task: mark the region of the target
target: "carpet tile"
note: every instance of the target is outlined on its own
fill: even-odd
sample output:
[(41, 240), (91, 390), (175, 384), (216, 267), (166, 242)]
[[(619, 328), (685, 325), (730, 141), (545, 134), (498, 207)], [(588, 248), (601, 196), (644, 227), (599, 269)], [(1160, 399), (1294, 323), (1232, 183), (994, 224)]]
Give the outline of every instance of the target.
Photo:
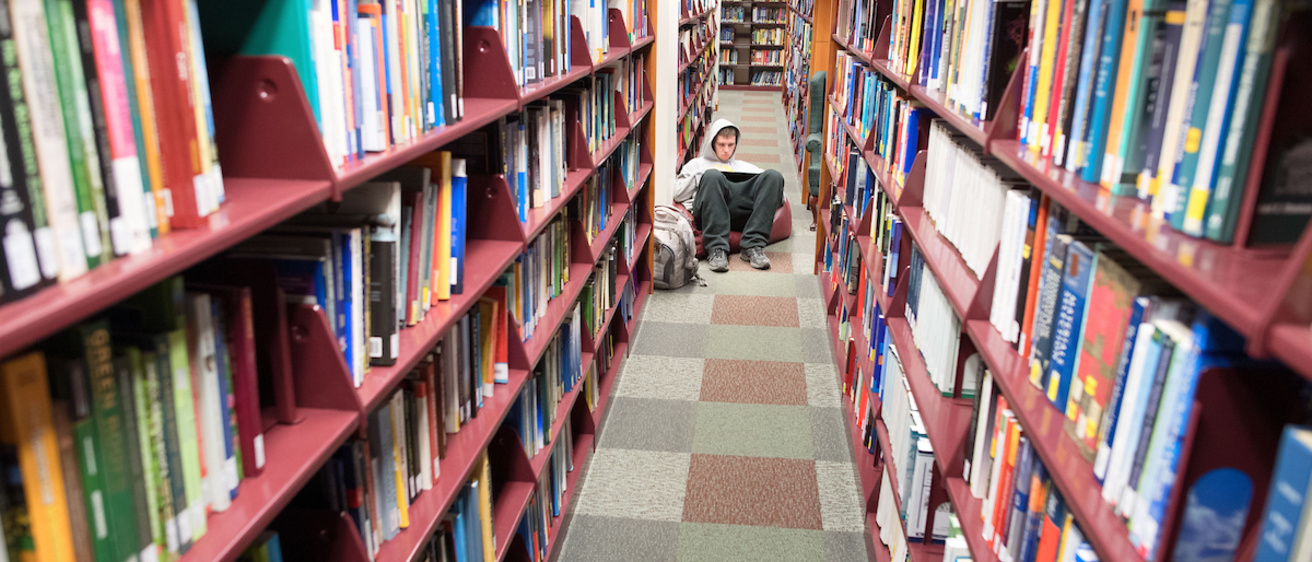
[(592, 454), (579, 470), (581, 477), (550, 560), (561, 562), (758, 562), (762, 561), (873, 562), (870, 531), (865, 525), (866, 498), (862, 497), (840, 391), (839, 374), (827, 331), (827, 305), (813, 271), (815, 243), (778, 92), (722, 91), (716, 116), (730, 118), (743, 130), (738, 158), (782, 174), (794, 219), (792, 237), (765, 248), (773, 268), (759, 272), (732, 255), (728, 273), (711, 272), (703, 261), (699, 270), (706, 283), (651, 294), (629, 341), (629, 356), (622, 365)]
[(698, 402), (692, 449), (694, 453), (802, 459), (813, 459), (813, 453), (808, 407), (799, 406), (783, 406), (710, 402)]
[(752, 404), (807, 406), (805, 365), (800, 363), (760, 361), (707, 359), (705, 363), (700, 400), (707, 402), (726, 402)]
[(739, 456), (695, 454), (692, 458), (689, 470), (687, 491), (683, 515), (684, 522), (763, 526), (796, 529), (823, 529), (822, 512), (818, 493), (815, 461), (806, 459), (756, 458)]
[(683, 400), (672, 400), (626, 397), (615, 397), (611, 406), (613, 408), (603, 429), (599, 446), (611, 448), (660, 451), (691, 452), (697, 403)]
[(798, 311), (795, 298), (730, 295), (717, 295), (714, 299), (714, 306), (711, 320), (711, 324), (727, 324), (748, 326), (799, 327)]

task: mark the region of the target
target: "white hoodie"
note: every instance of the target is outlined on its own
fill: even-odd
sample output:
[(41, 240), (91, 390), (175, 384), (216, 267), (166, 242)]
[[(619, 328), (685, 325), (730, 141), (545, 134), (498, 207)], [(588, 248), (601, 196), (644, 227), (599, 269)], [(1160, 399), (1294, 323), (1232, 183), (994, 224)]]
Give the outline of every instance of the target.
[[(719, 159), (714, 150), (714, 140), (719, 132), (728, 127), (738, 128), (726, 119), (716, 119), (706, 133), (701, 150), (701, 156), (692, 159), (684, 165), (675, 178), (674, 187), (674, 200), (692, 210), (701, 177), (708, 169), (717, 169), (728, 172), (761, 173), (762, 169), (752, 164), (737, 159), (732, 156), (726, 161)], [(738, 141), (742, 141), (740, 132)]]

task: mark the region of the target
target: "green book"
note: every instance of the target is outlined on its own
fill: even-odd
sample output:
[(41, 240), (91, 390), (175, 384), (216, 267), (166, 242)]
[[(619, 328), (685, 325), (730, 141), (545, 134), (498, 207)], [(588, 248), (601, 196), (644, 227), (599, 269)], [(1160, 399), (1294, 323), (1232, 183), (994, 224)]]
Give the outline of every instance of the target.
[(135, 348), (130, 347), (116, 350), (114, 360), (115, 380), (122, 408), (127, 448), (127, 458), (137, 531), (136, 550), (140, 562), (158, 560), (154, 531), (153, 516), (155, 506), (152, 502), (152, 494), (148, 494), (146, 477), (142, 460), (142, 442), (139, 430), (140, 421), (133, 385), (137, 371), (142, 369), (139, 351)]
[(117, 561), (118, 549), (106, 512), (106, 495), (104, 479), (100, 461), (104, 457), (97, 451), (98, 439), (88, 391), (89, 385), (85, 363), (82, 358), (68, 359), (52, 354), (48, 354), (48, 367), (51, 372), (51, 388), (56, 397), (66, 399), (71, 408), (70, 415), (80, 476), (92, 547), (97, 562)]
[(1193, 92), (1188, 109), (1185, 126), (1182, 136), (1184, 140), (1171, 182), (1175, 194), (1174, 207), (1170, 209), (1170, 224), (1177, 230), (1184, 231), (1186, 210), (1199, 158), (1199, 154), (1212, 95), (1224, 37), (1232, 0), (1211, 0), (1208, 11), (1202, 50), (1198, 60), (1192, 84)]
[(129, 455), (128, 431), (113, 361), (108, 320), (99, 319), (78, 326), (74, 332), (83, 348), (91, 409), (99, 444), (96, 449), (99, 468), (103, 478), (105, 494), (104, 501), (105, 518), (112, 523), (112, 533), (118, 548), (116, 560), (127, 560), (139, 553), (136, 507), (131, 480), (131, 472), (128, 459)]
[(185, 485), (185, 479), (176, 412), (174, 406), (174, 389), (168, 335), (160, 334), (155, 339), (156, 372), (159, 389), (157, 405), (160, 409), (159, 419), (164, 446), (163, 464), (161, 468), (162, 476), (167, 483), (172, 502), (172, 512), (161, 509), (161, 514), (170, 516), (165, 522), (166, 540), (175, 546), (179, 554), (185, 554), (192, 544), (192, 529)]
[(78, 208), (78, 215), (89, 266), (94, 267), (114, 257), (108, 229), (108, 214), (104, 197), (104, 188), (99, 172), (99, 159), (94, 140), (88, 94), (80, 60), (80, 51), (71, 0), (43, 0), (47, 19), (50, 44), (55, 72)]
[(1206, 237), (1224, 244), (1232, 243), (1234, 237), (1238, 213), (1241, 207), (1255, 138), (1263, 110), (1263, 102), (1266, 92), (1280, 13), (1280, 4), (1274, 0), (1256, 0), (1244, 57), (1228, 129), (1225, 137), (1212, 200), (1207, 207), (1204, 226)]
[[(175, 412), (175, 421), (182, 467), (182, 473), (188, 509), (185, 514), (180, 511), (180, 518), (187, 518), (191, 540), (198, 540), (206, 533), (206, 514), (201, 472), (198, 430), (190, 370), (190, 362), (185, 328), (168, 332), (169, 356), (173, 394), (172, 406)], [(182, 523), (180, 519), (180, 532)]]
[(166, 365), (167, 361), (155, 353), (147, 351), (142, 353), (143, 370), (144, 380), (137, 386), (144, 386), (149, 406), (149, 427), (152, 458), (149, 465), (153, 475), (158, 503), (158, 518), (164, 534), (166, 551), (172, 555), (181, 554), (184, 550), (180, 540), (177, 525), (177, 509), (175, 505), (176, 490), (181, 491), (181, 481), (170, 472), (171, 467), (170, 452), (165, 424), (164, 391), (165, 385), (159, 375), (161, 366)]
[[(121, 388), (127, 388), (130, 393), (134, 411), (138, 459), (134, 463), (140, 465), (147, 516), (152, 540), (158, 551), (165, 551), (168, 545), (165, 539), (164, 520), (161, 516), (160, 468), (157, 450), (161, 443), (156, 438), (154, 430), (158, 415), (157, 395), (151, 393), (151, 384), (158, 385), (149, 380), (152, 375), (157, 378), (155, 365), (151, 364), (155, 359), (154, 354), (143, 354), (138, 347), (127, 347), (123, 350), (131, 364), (131, 378), (126, 384), (120, 383)], [(147, 374), (148, 367), (151, 375)]]

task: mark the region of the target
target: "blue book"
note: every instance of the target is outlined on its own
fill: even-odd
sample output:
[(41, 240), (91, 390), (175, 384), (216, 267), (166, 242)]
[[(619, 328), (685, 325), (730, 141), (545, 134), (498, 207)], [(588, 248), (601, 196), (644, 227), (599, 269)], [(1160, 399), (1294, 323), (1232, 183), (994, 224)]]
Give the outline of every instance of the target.
[(353, 308), (353, 293), (351, 289), (359, 272), (354, 271), (352, 265), (352, 237), (349, 230), (342, 229), (333, 233), (336, 267), (339, 272), (336, 289), (336, 303), (339, 322), (337, 326), (339, 344), (343, 351), (344, 357), (354, 381), (361, 381), (364, 375), (360, 371), (361, 360), (358, 354), (363, 350), (357, 349), (353, 331), (356, 320)]
[(268, 556), (268, 562), (283, 562), (283, 555), (281, 547), (280, 540), (278, 533), (271, 531), (264, 545)]
[(919, 126), (922, 115), (927, 109), (920, 107), (914, 107), (910, 109), (905, 125), (907, 131), (904, 151), (903, 166), (898, 178), (899, 182), (904, 183), (906, 176), (911, 172), (917, 153), (920, 148), (918, 145), (919, 139)]
[(363, 158), (365, 154), (363, 145), (362, 126), (364, 119), (364, 109), (361, 96), (363, 80), (362, 74), (363, 66), (360, 59), (360, 42), (362, 38), (359, 32), (358, 19), (358, 0), (336, 0), (340, 2), (346, 2), (346, 34), (349, 39), (346, 43), (347, 61), (351, 76), (354, 95), (352, 106), (355, 126), (349, 132), (350, 139), (349, 150), (355, 158)]
[(479, 480), (471, 480), (464, 488), (465, 501), (463, 502), (466, 510), (466, 528), (469, 535), (469, 553), (474, 561), (484, 560), (484, 549), (479, 495)]
[(468, 180), (466, 172), (466, 161), (461, 158), (451, 158), (452, 201), (451, 234), (451, 294), (463, 294), (465, 265), (466, 261), (466, 233), (468, 218)]
[(533, 533), (530, 524), (531, 513), (526, 513), (520, 520), (515, 532), (521, 539), (532, 561), (536, 562), (537, 558), (537, 554), (532, 547), (533, 543)]
[(1068, 397), (1071, 383), (1079, 357), (1079, 346), (1085, 315), (1085, 306), (1096, 264), (1094, 251), (1081, 241), (1075, 240), (1068, 248), (1063, 270), (1060, 296), (1057, 305), (1056, 321), (1052, 331), (1052, 347), (1047, 384), (1048, 396), (1059, 410), (1069, 414)]
[[(1043, 269), (1039, 281), (1030, 350), (1030, 377), (1031, 383), (1042, 389), (1047, 389), (1047, 376), (1051, 353), (1054, 327), (1058, 314), (1061, 291), (1061, 282), (1068, 247), (1072, 239), (1061, 231), (1061, 221), (1050, 215), (1047, 226), (1047, 235), (1040, 265)], [(1055, 202), (1049, 209), (1057, 210)], [(1056, 400), (1050, 394), (1049, 400)]]
[(1126, 0), (1109, 0), (1106, 18), (1102, 31), (1102, 44), (1098, 61), (1092, 101), (1092, 109), (1088, 123), (1087, 139), (1085, 164), (1082, 171), (1082, 177), (1085, 181), (1097, 183), (1100, 179), (1112, 104), (1115, 93), (1124, 22), (1126, 15)]
[(1080, 62), (1075, 101), (1067, 143), (1066, 168), (1073, 172), (1079, 172), (1085, 163), (1084, 155), (1087, 151), (1085, 140), (1095, 76), (1095, 66), (1098, 62), (1105, 17), (1109, 0), (1091, 0), (1088, 12), (1083, 45), (1080, 55)]
[[(215, 337), (215, 356), (217, 364), (220, 415), (225, 457), (225, 467), (229, 468), (229, 474), (233, 475), (237, 473), (237, 463), (234, 445), (233, 424), (229, 422), (233, 417), (230, 399), (232, 395), (230, 363), (227, 347), (227, 333), (224, 310), (224, 302), (216, 296), (211, 299), (211, 312)], [(236, 499), (238, 491), (236, 479), (219, 478), (225, 484), (234, 484), (228, 491), (230, 498)]]
[(1312, 430), (1306, 426), (1286, 426), (1282, 434), (1268, 495), (1259, 543), (1252, 562), (1285, 562), (1293, 559), (1293, 549), (1298, 530), (1308, 525), (1302, 516), (1312, 482)]
[[(1185, 111), (1185, 120), (1181, 135), (1185, 139), (1193, 138), (1201, 141), (1215, 84), (1216, 71), (1219, 64), (1221, 49), (1229, 19), (1231, 0), (1211, 0), (1209, 3), (1205, 30), (1196, 67), (1193, 75), (1192, 88)], [(1172, 189), (1176, 190), (1175, 205), (1167, 210), (1172, 227), (1183, 232), (1187, 204), (1198, 161), (1200, 142), (1183, 142), (1171, 178)]]
[(466, 516), (466, 500), (464, 492), (458, 493), (450, 510), (455, 516), (452, 535), (454, 542), (454, 549), (456, 553), (456, 562), (475, 562), (481, 558), (473, 559), (468, 552), (469, 546), (468, 522)]
[[(1039, 491), (1042, 496), (1037, 498), (1031, 497), (1027, 509), (1024, 527), (1021, 537), (1018, 555), (1013, 556), (1013, 560), (1032, 560), (1036, 556), (1038, 543), (1041, 533), (1046, 508), (1052, 495), (1060, 495), (1052, 486), (1049, 480), (1046, 468), (1036, 455), (1034, 459), (1033, 478), (1038, 480), (1041, 484)], [(1038, 509), (1032, 509), (1037, 502)]]
[(426, 116), (428, 124), (432, 127), (440, 127), (445, 126), (445, 112), (438, 109), (445, 99), (442, 84), (443, 70), (441, 60), (441, 39), (443, 30), (440, 23), (438, 0), (425, 0), (427, 6), (425, 22), (428, 32), (428, 61), (429, 103), (426, 109)]
[(1027, 516), (1032, 472), (1036, 460), (1032, 446), (1028, 438), (1022, 435), (1018, 443), (1017, 455), (1011, 496), (1010, 513), (1006, 519), (1005, 527), (1002, 531), (1003, 543), (1002, 547), (1014, 556), (1019, 553), (1022, 533), (1028, 520)]

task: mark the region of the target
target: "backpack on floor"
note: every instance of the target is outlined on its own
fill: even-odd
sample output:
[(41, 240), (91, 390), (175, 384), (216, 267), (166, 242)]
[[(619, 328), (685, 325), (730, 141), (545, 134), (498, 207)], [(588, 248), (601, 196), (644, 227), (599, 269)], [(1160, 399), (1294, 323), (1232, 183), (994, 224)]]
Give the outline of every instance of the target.
[(698, 260), (696, 256), (696, 241), (692, 225), (683, 213), (673, 207), (665, 205), (656, 205), (654, 219), (653, 282), (656, 289), (677, 289), (696, 279), (704, 287), (705, 283), (698, 275)]

